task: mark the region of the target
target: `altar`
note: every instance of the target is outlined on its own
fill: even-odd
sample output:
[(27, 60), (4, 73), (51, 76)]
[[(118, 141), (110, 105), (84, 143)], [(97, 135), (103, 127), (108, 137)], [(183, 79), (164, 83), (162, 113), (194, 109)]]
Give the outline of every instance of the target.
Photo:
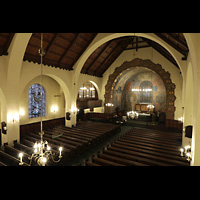
[(153, 113), (154, 109), (154, 106), (152, 105), (147, 104), (143, 103), (141, 104), (136, 104), (135, 107), (135, 111), (139, 113), (148, 113), (146, 112), (150, 113)]

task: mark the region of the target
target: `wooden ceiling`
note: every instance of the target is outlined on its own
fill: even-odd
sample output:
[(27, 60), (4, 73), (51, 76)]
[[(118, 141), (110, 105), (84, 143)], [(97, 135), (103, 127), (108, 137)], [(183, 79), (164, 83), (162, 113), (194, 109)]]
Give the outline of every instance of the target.
[(3, 55), (8, 55), (8, 51), (7, 53), (9, 47), (14, 35), (14, 33), (0, 33), (0, 56)]
[[(43, 63), (46, 65), (57, 67), (68, 70), (73, 70), (73, 66), (83, 53), (88, 46), (92, 41), (97, 34), (98, 33), (44, 33), (43, 38), (44, 36), (43, 43), (43, 47), (46, 51), (46, 53), (43, 58)], [(29, 42), (24, 56), (24, 60), (32, 61), (38, 63), (40, 63), (40, 55), (38, 54), (38, 50), (40, 46), (41, 34), (39, 33), (33, 33), (31, 38)]]
[[(157, 51), (174, 65), (178, 67), (177, 63), (171, 55), (167, 50), (157, 43), (150, 40), (146, 38), (138, 37), (132, 37), (123, 37), (111, 40), (103, 44), (94, 51), (89, 57), (82, 68), (81, 73), (95, 76), (102, 77), (104, 73), (123, 51), (133, 50), (133, 52), (137, 51), (141, 48), (146, 48), (151, 47)], [(44, 48), (46, 51), (43, 61), (45, 65), (56, 67), (66, 70), (73, 70), (74, 65), (83, 53), (93, 40), (96, 37), (97, 33), (44, 33)], [(182, 60), (187, 60), (189, 50), (185, 39), (183, 33), (154, 33), (159, 37), (179, 52), (183, 56)], [(40, 47), (40, 33), (33, 33), (30, 39), (26, 49), (23, 61), (28, 61), (36, 63), (40, 63), (40, 56), (38, 50)], [(0, 55), (7, 55), (9, 46), (13, 38), (14, 33), (0, 33)]]

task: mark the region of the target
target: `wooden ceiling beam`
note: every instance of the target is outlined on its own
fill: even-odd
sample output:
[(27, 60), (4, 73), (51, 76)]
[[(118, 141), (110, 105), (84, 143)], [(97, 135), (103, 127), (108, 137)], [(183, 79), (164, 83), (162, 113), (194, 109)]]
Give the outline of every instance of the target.
[(106, 50), (109, 46), (111, 42), (110, 40), (109, 43), (108, 41), (105, 47), (104, 47), (93, 61), (86, 70), (85, 73), (87, 74), (90, 69), (99, 58)]
[(7, 52), (11, 42), (15, 34), (16, 33), (10, 33), (10, 35), (6, 42), (5, 46), (4, 47), (4, 53), (3, 51), (4, 55), (8, 55), (8, 52)]
[(167, 38), (160, 33), (153, 33), (156, 35), (166, 42), (168, 44), (175, 49), (184, 56), (182, 59), (182, 60), (186, 60), (188, 55), (188, 52), (190, 51), (185, 51), (181, 49), (178, 45), (175, 44)]
[[(96, 37), (97, 33), (95, 33), (92, 38), (91, 38), (89, 42), (87, 42), (87, 44), (82, 50), (78, 56), (76, 60), (73, 64), (74, 67), (75, 64), (84, 52), (92, 42), (95, 37)], [(73, 69), (72, 65), (71, 68), (68, 70), (73, 70)]]
[(123, 48), (117, 55), (115, 58), (116, 59), (111, 60), (111, 63), (110, 61), (109, 66), (104, 68), (101, 72), (100, 77), (103, 77), (103, 75), (107, 69), (111, 66), (114, 61), (120, 56), (123, 51)]
[(123, 50), (126, 50), (124, 51), (128, 50), (132, 50), (137, 48), (138, 49), (144, 48), (151, 47), (151, 46), (147, 44), (148, 45), (144, 45), (136, 47), (129, 47)]
[(127, 46), (128, 44), (126, 43), (125, 47), (122, 47), (122, 44), (123, 40), (121, 40), (113, 49), (110, 53), (109, 55), (102, 63), (99, 67), (100, 68), (97, 68), (93, 74), (95, 76), (97, 76), (102, 77), (103, 73), (109, 68), (107, 66), (103, 71), (102, 71), (100, 75), (97, 75), (97, 73), (106, 62), (110, 60), (110, 59), (113, 54), (117, 49), (118, 48), (120, 47), (121, 48), (120, 53), (114, 58), (116, 59), (111, 60), (111, 62), (109, 65), (110, 68), (110, 66), (118, 57), (123, 51)]
[(70, 45), (66, 50), (64, 53), (61, 57), (59, 61), (58, 60), (58, 65), (60, 65), (65, 57), (69, 51), (70, 48), (75, 44), (78, 37), (79, 37), (80, 33), (78, 33), (72, 41)]
[(56, 39), (59, 34), (60, 33), (56, 33), (53, 38), (52, 40), (48, 45), (46, 49), (46, 53), (43, 58), (45, 59), (45, 57), (48, 53), (51, 48), (55, 43)]
[(114, 49), (113, 47), (113, 49), (108, 56), (102, 63), (94, 72), (94, 75), (96, 75), (96, 74), (103, 65), (110, 59), (112, 55), (116, 50), (119, 46), (119, 42), (115, 47)]
[(187, 43), (185, 41), (181, 40), (179, 36), (178, 37), (176, 36), (172, 33), (167, 33), (167, 34), (179, 43), (187, 49), (188, 49)]
[(174, 59), (170, 54), (171, 53), (167, 53), (167, 50), (163, 49), (165, 48), (156, 43), (150, 40), (143, 38), (143, 40), (158, 52), (163, 56), (174, 65), (179, 69), (179, 67), (175, 60)]

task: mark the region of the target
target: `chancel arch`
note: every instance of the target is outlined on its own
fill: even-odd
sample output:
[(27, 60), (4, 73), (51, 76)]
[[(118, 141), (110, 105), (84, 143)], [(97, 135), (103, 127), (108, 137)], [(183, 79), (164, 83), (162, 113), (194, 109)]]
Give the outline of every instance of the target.
[[(163, 101), (164, 109), (166, 112), (166, 118), (169, 119), (174, 119), (175, 106), (174, 105), (176, 97), (174, 96), (175, 85), (171, 80), (169, 72), (165, 71), (160, 64), (156, 64), (154, 63), (150, 60), (144, 60), (137, 58), (131, 61), (127, 62), (124, 62), (121, 66), (116, 68), (113, 74), (110, 75), (107, 83), (105, 87), (105, 91), (106, 91), (104, 96), (105, 98), (105, 104), (110, 103), (114, 104), (115, 99), (114, 94), (114, 88), (116, 84), (116, 83), (120, 81), (120, 77), (124, 74), (128, 74), (127, 72), (131, 70), (136, 70), (137, 67), (141, 70), (145, 68), (152, 71), (158, 75), (161, 78), (165, 88), (166, 92), (166, 102), (165, 99), (165, 93), (163, 89), (163, 92), (162, 97), (157, 97), (157, 100), (160, 99)], [(113, 111), (109, 108), (105, 106), (105, 112), (111, 112)], [(123, 75), (123, 79), (126, 79), (126, 75), (125, 78)], [(155, 86), (154, 90), (158, 89)], [(113, 110), (115, 107), (114, 105)]]

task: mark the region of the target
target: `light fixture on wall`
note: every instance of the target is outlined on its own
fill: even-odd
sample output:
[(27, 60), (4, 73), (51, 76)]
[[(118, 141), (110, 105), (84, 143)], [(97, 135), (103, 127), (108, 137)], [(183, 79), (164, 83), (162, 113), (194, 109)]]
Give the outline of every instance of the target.
[(54, 113), (58, 111), (58, 106), (55, 105), (51, 107), (51, 112), (55, 112)]
[(24, 116), (25, 114), (25, 113), (24, 109), (20, 109), (19, 114), (19, 116)]
[(189, 163), (191, 161), (192, 157), (191, 146), (189, 145), (184, 146), (186, 147), (181, 147), (180, 150), (180, 156), (182, 157), (186, 157), (186, 159)]
[[(42, 119), (43, 114), (42, 107), (42, 102), (43, 98), (42, 91), (42, 78), (43, 72), (42, 74), (43, 56), (45, 55), (45, 51), (43, 48), (43, 33), (41, 33), (41, 48), (39, 49), (39, 53), (41, 57), (41, 84), (40, 82), (41, 90), (40, 96), (41, 98), (41, 114), (40, 112), (41, 118), (41, 130), (39, 133), (39, 134), (41, 137), (40, 141), (35, 143), (33, 148), (34, 148), (33, 152), (35, 152), (31, 155), (32, 156), (27, 158), (30, 160), (30, 164), (28, 164), (31, 165), (33, 159), (34, 160), (41, 166), (45, 166), (48, 160), (51, 158), (53, 162), (58, 162), (60, 161), (62, 157), (61, 153), (63, 149), (62, 147), (59, 147), (59, 153), (58, 160), (54, 160), (55, 154), (56, 153), (52, 153), (50, 146), (49, 147), (48, 142), (43, 140), (43, 135), (44, 135)], [(19, 155), (20, 161), (19, 165), (23, 165), (23, 155), (22, 151)]]
[(75, 106), (72, 106), (70, 110), (70, 112), (73, 112), (74, 114), (80, 110)]
[(9, 122), (13, 122), (13, 123), (17, 121), (19, 121), (19, 115), (16, 111), (15, 113), (9, 112), (7, 115), (7, 121)]
[(178, 120), (179, 122), (183, 122), (184, 121), (184, 117), (182, 117), (178, 118)]

